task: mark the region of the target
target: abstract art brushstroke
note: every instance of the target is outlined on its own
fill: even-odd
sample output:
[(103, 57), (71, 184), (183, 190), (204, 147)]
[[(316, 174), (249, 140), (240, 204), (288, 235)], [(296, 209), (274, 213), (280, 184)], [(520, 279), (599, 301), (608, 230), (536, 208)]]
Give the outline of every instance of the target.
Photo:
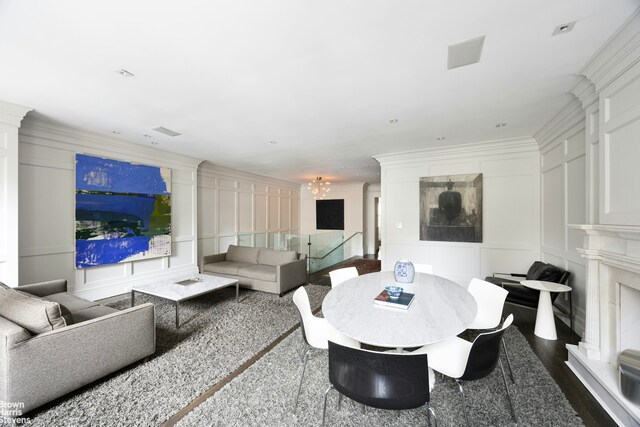
[(171, 169), (76, 154), (76, 220), (75, 224), (76, 250), (76, 268), (82, 268), (171, 255)]

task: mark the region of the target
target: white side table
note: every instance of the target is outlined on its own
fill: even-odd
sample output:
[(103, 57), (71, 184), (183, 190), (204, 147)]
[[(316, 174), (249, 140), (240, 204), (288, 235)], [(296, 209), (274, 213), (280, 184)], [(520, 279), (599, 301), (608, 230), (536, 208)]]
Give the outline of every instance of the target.
[(568, 286), (552, 282), (532, 280), (524, 280), (520, 282), (523, 286), (540, 291), (534, 334), (539, 337), (549, 340), (556, 340), (557, 336), (554, 318), (552, 303), (550, 295), (551, 292), (569, 292), (573, 289)]

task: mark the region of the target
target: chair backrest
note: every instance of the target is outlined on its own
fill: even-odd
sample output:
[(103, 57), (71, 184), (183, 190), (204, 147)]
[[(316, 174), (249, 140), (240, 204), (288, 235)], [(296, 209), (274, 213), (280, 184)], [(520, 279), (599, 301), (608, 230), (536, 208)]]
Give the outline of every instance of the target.
[(497, 330), (480, 334), (475, 339), (470, 350), (465, 370), (463, 374), (460, 378), (462, 380), (474, 380), (484, 378), (493, 372), (498, 363), (500, 355), (500, 345), (503, 334), (513, 321), (513, 316), (511, 313), (505, 320), (501, 328)]
[(329, 381), (339, 392), (355, 401), (372, 407), (384, 409), (410, 409), (420, 407), (430, 400), (429, 385), (428, 358), (426, 354), (415, 355), (408, 353), (382, 353), (348, 347), (329, 341)]
[(351, 278), (358, 277), (358, 272), (356, 267), (346, 267), (329, 272), (331, 283), (332, 288)]
[(508, 291), (499, 286), (493, 284), (476, 278), (473, 278), (469, 285), (468, 290), (472, 295), (477, 303), (478, 309), (476, 317), (472, 323), (466, 328), (471, 329), (484, 329), (495, 328), (500, 324), (504, 303), (508, 294)]
[[(540, 261), (535, 261), (528, 270), (526, 277), (527, 280), (537, 280), (553, 282), (568, 285), (568, 281), (571, 273), (565, 270), (559, 268), (551, 264)], [(552, 303), (557, 298), (558, 294), (552, 292), (551, 297)]]
[(310, 326), (310, 318), (313, 317), (307, 292), (305, 288), (301, 286), (294, 292), (293, 297), (293, 301), (297, 308), (300, 318), (302, 335), (305, 341), (309, 343), (307, 336), (307, 330)]
[(419, 264), (415, 263), (413, 264), (414, 268), (414, 272), (420, 273), (433, 274), (433, 269), (432, 265), (426, 264)]

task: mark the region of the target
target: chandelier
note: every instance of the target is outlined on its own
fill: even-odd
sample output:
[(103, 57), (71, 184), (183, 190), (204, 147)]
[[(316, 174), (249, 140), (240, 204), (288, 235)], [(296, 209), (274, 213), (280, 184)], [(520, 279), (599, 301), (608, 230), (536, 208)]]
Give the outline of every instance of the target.
[(308, 183), (308, 189), (312, 194), (314, 199), (324, 199), (326, 194), (330, 191), (330, 181), (322, 181), (322, 177), (318, 177)]

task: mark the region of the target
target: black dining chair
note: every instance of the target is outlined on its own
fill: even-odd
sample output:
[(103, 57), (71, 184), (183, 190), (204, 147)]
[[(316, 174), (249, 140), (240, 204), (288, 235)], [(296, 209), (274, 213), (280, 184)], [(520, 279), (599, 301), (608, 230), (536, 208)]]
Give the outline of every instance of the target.
[(325, 391), (322, 425), (325, 425), (328, 392), (333, 389), (337, 390), (340, 394), (364, 405), (376, 408), (397, 410), (418, 408), (426, 405), (427, 413), (427, 421), (430, 426), (432, 414), (436, 425), (435, 413), (429, 404), (430, 398), (430, 392), (433, 387), (433, 376), (428, 365), (428, 358), (426, 354), (414, 355), (410, 353), (384, 353), (348, 347), (329, 341), (329, 379), (331, 386)]
[(458, 337), (454, 337), (434, 344), (427, 345), (416, 350), (411, 354), (428, 354), (431, 366), (434, 370), (454, 379), (458, 385), (462, 398), (462, 403), (466, 425), (469, 426), (464, 390), (462, 386), (462, 382), (482, 379), (488, 376), (499, 366), (502, 374), (502, 378), (510, 406), (512, 418), (517, 424), (517, 417), (511, 397), (500, 357), (500, 346), (503, 335), (506, 330), (513, 322), (513, 316), (511, 313), (497, 330), (479, 334), (472, 343)]

